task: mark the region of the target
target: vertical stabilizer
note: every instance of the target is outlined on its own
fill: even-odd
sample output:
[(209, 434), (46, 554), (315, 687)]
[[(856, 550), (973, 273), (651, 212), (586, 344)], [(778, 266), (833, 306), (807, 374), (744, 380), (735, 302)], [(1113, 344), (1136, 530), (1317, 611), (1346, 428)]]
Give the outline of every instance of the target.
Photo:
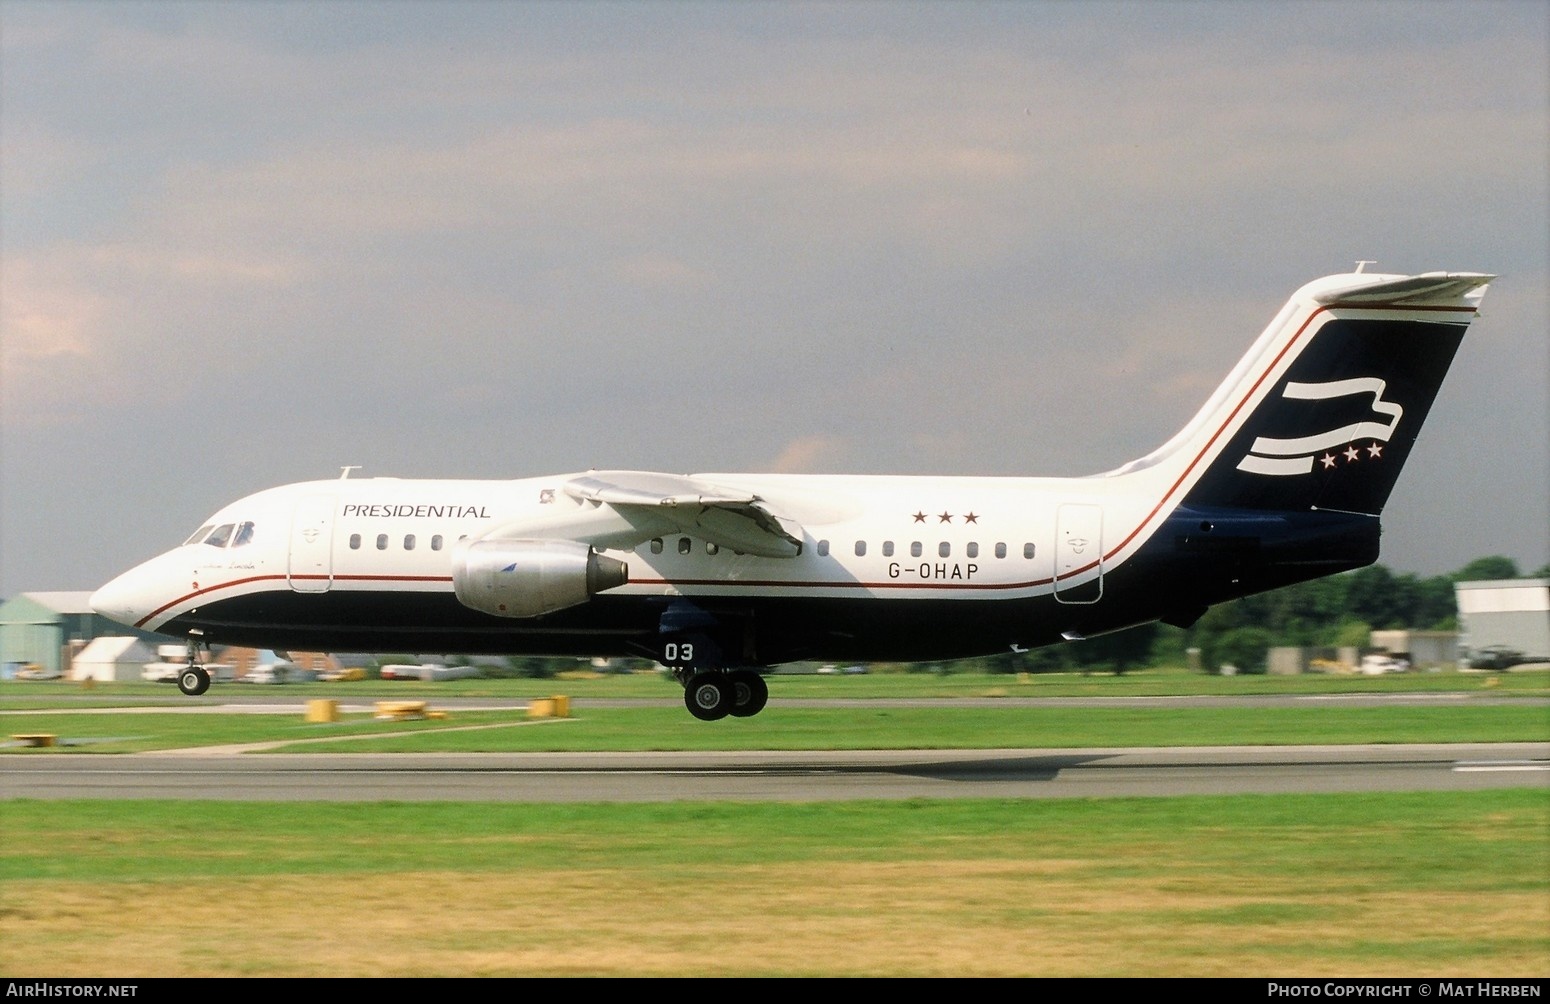
[(1492, 275), (1472, 273), (1429, 273), (1415, 276), (1352, 274), (1321, 279), (1302, 288), (1245, 360), (1183, 436), (1176, 456), (1191, 458), (1181, 480), (1184, 504), (1195, 509), (1227, 508), (1288, 511), (1328, 510), (1377, 515), (1386, 503)]

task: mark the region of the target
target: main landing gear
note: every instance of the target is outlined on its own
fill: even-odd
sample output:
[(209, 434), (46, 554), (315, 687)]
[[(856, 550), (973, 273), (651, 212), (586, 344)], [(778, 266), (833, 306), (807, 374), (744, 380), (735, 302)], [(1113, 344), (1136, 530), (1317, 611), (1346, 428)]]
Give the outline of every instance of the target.
[(670, 669), (684, 689), (685, 704), (690, 713), (702, 721), (715, 721), (729, 716), (742, 718), (757, 715), (767, 705), (769, 694), (767, 684), (759, 672), (751, 667), (727, 668), (728, 637), (715, 633), (716, 618), (691, 605), (680, 603), (663, 614), (663, 632), (655, 655), (659, 662)]
[(187, 643), (187, 666), (180, 671), (177, 680), (180, 691), (186, 695), (197, 696), (204, 694), (210, 688), (211, 678), (200, 659), (201, 642), (191, 637)]
[(750, 717), (761, 712), (768, 702), (768, 687), (762, 676), (754, 670), (745, 668), (732, 670), (706, 669), (697, 670), (683, 669), (675, 670), (675, 674), (684, 686), (686, 708), (697, 718), (704, 721), (712, 721), (727, 717)]

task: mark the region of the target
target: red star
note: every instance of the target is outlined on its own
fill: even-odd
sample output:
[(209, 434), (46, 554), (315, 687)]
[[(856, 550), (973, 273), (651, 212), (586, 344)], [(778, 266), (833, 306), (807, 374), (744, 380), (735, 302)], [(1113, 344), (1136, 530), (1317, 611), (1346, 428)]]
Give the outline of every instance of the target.
[(922, 512), (918, 511), (913, 516), (914, 521), (918, 523), (924, 523), (926, 519), (926, 515)]
[(950, 523), (952, 517), (948, 512), (944, 512), (938, 515), (940, 523)]
[(978, 515), (972, 512), (963, 516), (965, 523), (973, 524), (977, 524)]

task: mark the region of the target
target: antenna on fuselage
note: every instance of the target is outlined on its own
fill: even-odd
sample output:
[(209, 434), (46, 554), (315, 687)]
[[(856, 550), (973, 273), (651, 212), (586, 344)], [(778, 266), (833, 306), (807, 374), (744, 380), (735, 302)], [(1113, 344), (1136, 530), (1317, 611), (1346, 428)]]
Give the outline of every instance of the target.
[(1374, 260), (1360, 260), (1356, 262), (1355, 274), (1363, 274), (1366, 265), (1378, 263)]
[(340, 478), (341, 480), (348, 479), (351, 471), (360, 469), (360, 465), (351, 465), (347, 466), (342, 466)]

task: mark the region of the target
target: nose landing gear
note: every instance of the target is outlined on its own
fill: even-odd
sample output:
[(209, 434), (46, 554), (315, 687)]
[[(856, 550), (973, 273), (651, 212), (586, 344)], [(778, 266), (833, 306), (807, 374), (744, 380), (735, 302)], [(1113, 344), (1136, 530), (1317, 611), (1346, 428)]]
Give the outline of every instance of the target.
[(190, 636), (187, 643), (187, 655), (188, 665), (178, 673), (177, 683), (181, 692), (189, 696), (198, 696), (203, 694), (210, 688), (211, 678), (200, 657), (202, 642)]

